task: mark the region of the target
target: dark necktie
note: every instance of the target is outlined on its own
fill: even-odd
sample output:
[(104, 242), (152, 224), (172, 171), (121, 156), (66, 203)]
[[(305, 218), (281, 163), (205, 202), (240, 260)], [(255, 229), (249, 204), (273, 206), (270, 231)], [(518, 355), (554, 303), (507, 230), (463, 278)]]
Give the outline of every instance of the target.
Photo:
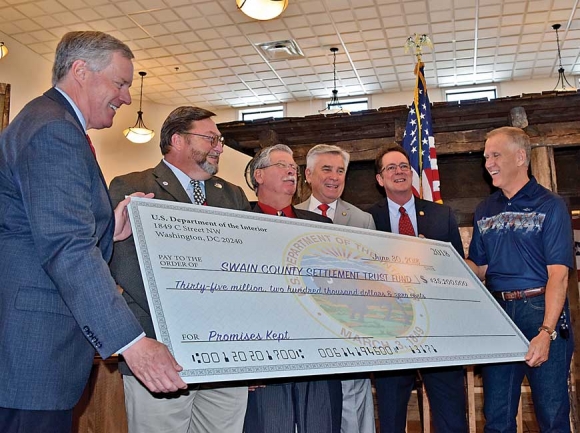
[(196, 180), (191, 180), (190, 183), (192, 185), (193, 191), (193, 203), (199, 205), (204, 205), (206, 201), (203, 191), (200, 184), (200, 181)]
[(318, 209), (320, 209), (321, 213), (321, 215), (327, 217), (327, 212), (330, 207), (328, 204), (323, 204), (325, 203), (318, 205)]
[(399, 210), (400, 214), (399, 223), (399, 234), (413, 236), (415, 236), (415, 232), (411, 220), (404, 207), (401, 206)]
[(92, 152), (96, 160), (96, 151), (88, 134), (86, 134), (86, 138)]

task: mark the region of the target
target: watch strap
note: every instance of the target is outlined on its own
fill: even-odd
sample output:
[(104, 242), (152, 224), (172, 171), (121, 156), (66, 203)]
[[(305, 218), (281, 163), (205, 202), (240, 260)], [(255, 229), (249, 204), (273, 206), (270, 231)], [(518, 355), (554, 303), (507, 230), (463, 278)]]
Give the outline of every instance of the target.
[(554, 341), (557, 337), (557, 334), (555, 330), (549, 328), (549, 327), (543, 325), (538, 328), (538, 332), (542, 331), (546, 332), (550, 336), (550, 340)]

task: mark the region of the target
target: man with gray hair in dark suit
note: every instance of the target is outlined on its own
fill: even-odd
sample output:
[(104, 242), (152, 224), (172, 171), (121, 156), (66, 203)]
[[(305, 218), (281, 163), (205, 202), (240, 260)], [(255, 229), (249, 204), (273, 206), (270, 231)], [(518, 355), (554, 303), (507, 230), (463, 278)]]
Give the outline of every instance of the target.
[(88, 380), (96, 350), (104, 359), (122, 351), (132, 369), (152, 392), (174, 391), (186, 385), (177, 374), (181, 369), (164, 345), (143, 335), (142, 329), (118, 292), (107, 265), (115, 241), (125, 239), (131, 232), (125, 207), (129, 200), (122, 199), (114, 212), (93, 147), (85, 131), (111, 127), (116, 112), (122, 105), (131, 103), (130, 88), (133, 78), (133, 54), (127, 45), (106, 33), (91, 31), (66, 33), (57, 46), (53, 69), (52, 88), (26, 105), (0, 136), (0, 249), (3, 255), (0, 267), (0, 432), (5, 433), (68, 433), (72, 427), (72, 409), (79, 399)]

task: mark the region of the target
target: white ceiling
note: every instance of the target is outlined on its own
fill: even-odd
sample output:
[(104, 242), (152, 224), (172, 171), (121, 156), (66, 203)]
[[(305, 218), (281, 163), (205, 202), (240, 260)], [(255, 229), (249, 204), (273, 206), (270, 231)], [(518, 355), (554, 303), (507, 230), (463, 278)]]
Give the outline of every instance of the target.
[[(57, 42), (64, 33), (74, 30), (99, 30), (112, 34), (128, 44), (136, 56), (133, 95), (138, 97), (139, 85), (137, 71), (145, 70), (144, 98), (162, 104), (190, 104), (212, 109), (279, 103), (330, 97), (333, 84), (331, 47), (338, 46), (337, 67), (339, 98), (412, 89), (414, 85), (414, 56), (404, 52), (406, 38), (415, 33), (427, 33), (435, 45), (433, 49), (427, 48), (423, 57), (428, 86), (434, 87), (552, 77), (556, 81), (558, 65), (555, 33), (551, 26), (561, 22), (560, 34), (562, 61), (568, 78), (580, 74), (580, 0), (289, 0), (289, 6), (280, 18), (264, 22), (252, 20), (237, 10), (235, 0), (0, 0), (0, 30), (52, 62)], [(305, 54), (305, 58), (287, 61), (267, 61), (252, 44), (294, 38)]]

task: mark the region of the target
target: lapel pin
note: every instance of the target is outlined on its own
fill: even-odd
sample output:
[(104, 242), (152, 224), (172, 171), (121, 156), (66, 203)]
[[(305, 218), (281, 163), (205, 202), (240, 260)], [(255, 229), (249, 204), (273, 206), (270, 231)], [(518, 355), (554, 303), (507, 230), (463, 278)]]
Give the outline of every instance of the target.
[(163, 181), (162, 183), (164, 186), (168, 186), (168, 182), (167, 181)]
[(222, 184), (217, 182), (213, 185), (217, 188), (220, 189), (224, 188), (223, 187)]
[(420, 216), (424, 216), (425, 215), (424, 211), (420, 211), (419, 214)]
[(342, 212), (342, 216), (347, 216), (347, 213), (346, 212)]

